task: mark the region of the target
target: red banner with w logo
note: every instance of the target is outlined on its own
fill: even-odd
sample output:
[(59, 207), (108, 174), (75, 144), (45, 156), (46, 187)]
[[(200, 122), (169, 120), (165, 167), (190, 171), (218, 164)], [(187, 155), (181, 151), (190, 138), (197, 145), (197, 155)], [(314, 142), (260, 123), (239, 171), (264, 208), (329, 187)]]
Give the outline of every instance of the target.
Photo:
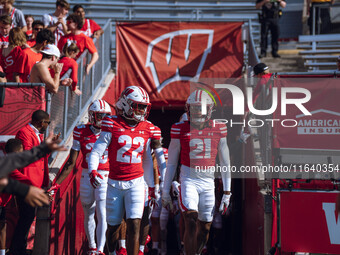
[(182, 106), (190, 93), (190, 82), (194, 82), (202, 78), (223, 78), (240, 77), (243, 64), (243, 48), (241, 34), (241, 22), (228, 23), (204, 22), (145, 22), (141, 23), (117, 23), (116, 28), (117, 41), (116, 45), (117, 53), (116, 99), (125, 87), (132, 85), (138, 85), (144, 88), (149, 94), (153, 106), (163, 106), (167, 105)]

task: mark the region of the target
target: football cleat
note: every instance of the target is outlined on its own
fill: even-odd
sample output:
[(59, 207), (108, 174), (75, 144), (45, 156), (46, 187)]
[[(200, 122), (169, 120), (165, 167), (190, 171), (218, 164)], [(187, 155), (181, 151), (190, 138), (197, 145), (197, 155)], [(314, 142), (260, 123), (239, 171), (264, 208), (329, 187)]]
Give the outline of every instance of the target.
[(116, 251), (116, 255), (127, 255), (127, 251), (126, 248), (121, 247), (120, 249)]
[(88, 253), (87, 251), (87, 255), (97, 255), (98, 253), (97, 254), (97, 249), (95, 248), (89, 248)]

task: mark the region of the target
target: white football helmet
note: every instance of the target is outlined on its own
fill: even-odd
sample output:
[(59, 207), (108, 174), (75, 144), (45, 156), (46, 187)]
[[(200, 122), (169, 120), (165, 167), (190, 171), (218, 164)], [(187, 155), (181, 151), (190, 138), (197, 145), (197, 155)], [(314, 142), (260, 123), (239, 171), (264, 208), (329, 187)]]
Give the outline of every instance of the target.
[(113, 114), (111, 113), (111, 109), (109, 105), (106, 101), (98, 99), (97, 99), (91, 103), (88, 109), (88, 114), (89, 122), (94, 126), (98, 128), (101, 128), (102, 120), (105, 116)]
[(122, 92), (116, 104), (117, 112), (119, 114), (130, 120), (134, 120), (138, 122), (145, 121), (149, 113), (151, 106), (148, 93), (142, 88), (138, 86), (129, 86)]
[[(202, 90), (195, 90), (195, 91), (191, 93), (186, 102), (186, 109), (190, 122), (200, 124), (210, 120), (214, 105), (214, 102), (211, 97), (208, 93)], [(202, 107), (206, 107), (205, 109)]]

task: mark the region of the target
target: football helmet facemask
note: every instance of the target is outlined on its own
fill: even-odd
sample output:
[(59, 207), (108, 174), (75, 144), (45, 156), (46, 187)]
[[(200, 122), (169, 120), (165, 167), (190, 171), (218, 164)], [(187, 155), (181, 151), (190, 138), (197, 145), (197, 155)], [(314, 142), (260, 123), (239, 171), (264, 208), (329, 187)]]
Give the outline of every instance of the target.
[(97, 128), (101, 128), (102, 120), (105, 116), (113, 114), (111, 113), (111, 109), (109, 105), (106, 101), (98, 99), (94, 101), (93, 101), (89, 107), (88, 110), (88, 115), (89, 121), (93, 126)]
[[(190, 122), (197, 124), (201, 124), (206, 122), (210, 120), (212, 112), (214, 107), (214, 103), (212, 99), (208, 93), (202, 90), (195, 90), (195, 91), (191, 93), (186, 102), (186, 109)], [(206, 107), (205, 109), (203, 108)]]
[(117, 113), (125, 118), (130, 120), (134, 120), (138, 122), (144, 121), (147, 119), (151, 106), (148, 93), (142, 88), (138, 86), (129, 86), (123, 91), (116, 104)]

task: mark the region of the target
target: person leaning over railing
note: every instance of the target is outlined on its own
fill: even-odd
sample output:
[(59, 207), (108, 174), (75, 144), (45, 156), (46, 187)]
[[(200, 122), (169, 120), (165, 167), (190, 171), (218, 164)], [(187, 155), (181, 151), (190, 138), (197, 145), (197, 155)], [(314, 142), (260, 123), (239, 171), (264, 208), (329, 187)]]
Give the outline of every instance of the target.
[(53, 33), (49, 29), (44, 29), (38, 33), (37, 32), (36, 39), (36, 43), (32, 48), (28, 47), (22, 50), (15, 64), (14, 71), (14, 79), (19, 82), (24, 83), (29, 82), (30, 74), (32, 69), (35, 64), (39, 62), (42, 58), (42, 54), (40, 51), (44, 49), (45, 46), (49, 44), (53, 44), (55, 40)]
[(79, 86), (77, 86), (78, 80), (78, 65), (75, 59), (79, 52), (79, 48), (77, 46), (74, 42), (68, 41), (64, 46), (63, 48), (62, 55), (59, 60), (58, 63), (62, 63), (63, 67), (61, 72), (60, 77), (63, 77), (66, 72), (71, 69), (70, 78), (72, 79), (71, 90), (73, 92), (78, 96), (82, 94), (83, 93), (79, 90)]
[[(60, 74), (62, 70), (63, 64), (57, 63), (61, 54), (58, 49), (55, 45), (49, 44), (40, 52), (43, 54), (42, 60), (34, 65), (31, 71), (30, 78), (30, 83), (44, 83), (46, 86), (46, 90), (51, 93), (57, 93), (59, 88), (60, 84), (64, 86), (70, 86), (72, 83), (72, 79), (67, 78), (60, 82)], [(53, 68), (54, 72), (54, 76), (53, 78), (48, 68)]]
[(82, 21), (81, 17), (76, 14), (72, 14), (67, 17), (67, 26), (70, 33), (64, 36), (59, 40), (58, 45), (59, 50), (62, 51), (63, 48), (65, 44), (69, 41), (75, 41), (80, 51), (77, 56), (77, 58), (87, 49), (92, 56), (90, 63), (86, 65), (86, 73), (89, 74), (91, 69), (95, 63), (96, 63), (99, 58), (99, 55), (92, 39), (82, 33), (80, 29), (82, 28)]

